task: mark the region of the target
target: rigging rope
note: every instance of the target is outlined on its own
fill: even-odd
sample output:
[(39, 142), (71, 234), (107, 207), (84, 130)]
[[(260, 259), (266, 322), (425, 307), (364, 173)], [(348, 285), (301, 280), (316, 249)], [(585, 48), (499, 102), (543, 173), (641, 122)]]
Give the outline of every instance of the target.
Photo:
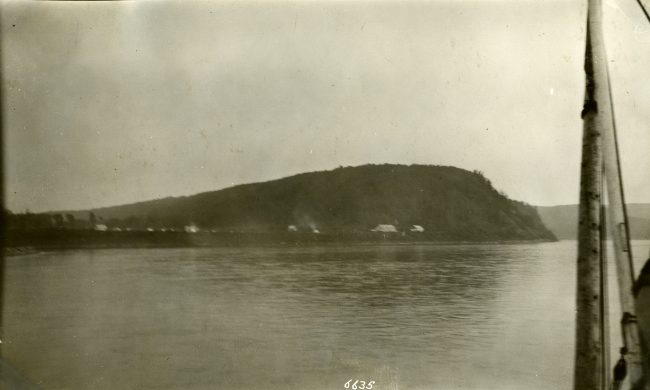
[(637, 0), (637, 2), (641, 8), (644, 14), (650, 23), (650, 12), (649, 14), (650, 6), (650, 2), (647, 0)]
[[(613, 95), (611, 83), (607, 83), (607, 89), (611, 111), (611, 147), (609, 152), (605, 146), (604, 152), (613, 155), (613, 164), (609, 163), (610, 175), (615, 176), (617, 180), (608, 180), (608, 185), (616, 183), (614, 191), (618, 192), (619, 200), (612, 206), (618, 206), (622, 219), (610, 221), (612, 235), (618, 235), (612, 239), (620, 241), (622, 253), (616, 252), (616, 262), (626, 262), (629, 274), (627, 277), (631, 283), (630, 288), (620, 292), (634, 302), (635, 275), (632, 250), (630, 240), (630, 228), (623, 182), (622, 167), (620, 156)], [(642, 354), (639, 343), (639, 331), (636, 314), (633, 306), (623, 311), (621, 321), (621, 333), (623, 346), (620, 350), (621, 355), (614, 368), (612, 385), (613, 389), (619, 389), (623, 380), (630, 371), (630, 384), (633, 389), (645, 388), (644, 383), (648, 381), (647, 373), (643, 374)], [(642, 1), (649, 5), (650, 0), (637, 0), (650, 22), (650, 17), (647, 11), (650, 7), (646, 8)], [(621, 297), (621, 307), (625, 308), (625, 298)], [(605, 71), (609, 81), (609, 71), (608, 66)], [(605, 170), (605, 176), (609, 173)]]
[[(625, 200), (625, 196), (621, 166), (621, 165), (616, 122), (614, 101), (611, 83), (607, 83), (608, 94), (611, 110), (611, 118), (613, 145), (619, 188), (621, 203), (624, 231), (613, 229), (611, 230), (612, 234), (624, 234), (622, 241), (626, 248), (630, 274), (629, 276), (631, 281), (634, 281), (635, 277), (632, 252), (629, 240), (630, 234), (627, 207)], [(609, 67), (606, 67), (606, 75), (608, 80), (611, 80), (609, 72)]]

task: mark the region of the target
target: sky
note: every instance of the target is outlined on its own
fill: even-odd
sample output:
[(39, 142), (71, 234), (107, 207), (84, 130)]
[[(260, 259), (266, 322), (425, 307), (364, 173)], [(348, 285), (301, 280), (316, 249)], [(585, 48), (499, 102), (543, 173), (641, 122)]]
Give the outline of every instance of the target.
[[(1, 20), (4, 160), (7, 206), (11, 211), (83, 209), (215, 190), (242, 183), (264, 181), (304, 172), (375, 163), (450, 165), (481, 172), (512, 198), (538, 205), (577, 204), (582, 128), (580, 114), (584, 92), (583, 69), (586, 1), (386, 1), (176, 2), (168, 1), (111, 2), (1, 2)], [(604, 26), (627, 201), (650, 203), (650, 25), (634, 0), (608, 0), (604, 2)]]

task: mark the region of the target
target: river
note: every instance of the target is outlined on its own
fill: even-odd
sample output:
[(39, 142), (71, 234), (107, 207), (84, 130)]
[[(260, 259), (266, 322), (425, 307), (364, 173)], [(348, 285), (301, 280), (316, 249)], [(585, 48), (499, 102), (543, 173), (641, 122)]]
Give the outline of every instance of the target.
[[(43, 389), (344, 389), (346, 382), (381, 389), (570, 389), (572, 383), (575, 306), (575, 241), (537, 244), (340, 246), (273, 248), (102, 249), (53, 252), (6, 258), (5, 275), (3, 358), (25, 380)], [(620, 344), (614, 273), (611, 267), (612, 343), (616, 350)], [(637, 241), (633, 243), (637, 272), (647, 257), (650, 241)]]

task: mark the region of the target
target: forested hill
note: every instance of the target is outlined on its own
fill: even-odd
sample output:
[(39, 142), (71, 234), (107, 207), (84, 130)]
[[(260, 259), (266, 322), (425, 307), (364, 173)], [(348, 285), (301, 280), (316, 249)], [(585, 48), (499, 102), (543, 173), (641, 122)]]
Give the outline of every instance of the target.
[(416, 233), (426, 240), (555, 240), (554, 235), (543, 224), (534, 207), (510, 199), (498, 192), (480, 172), (471, 172), (454, 167), (413, 165), (409, 166), (384, 164), (340, 168), (328, 171), (306, 173), (267, 182), (242, 185), (192, 196), (168, 198), (119, 206), (74, 212), (75, 217), (87, 219), (90, 213), (107, 225), (123, 228), (172, 228), (192, 224), (203, 230), (245, 232), (268, 232), (293, 230), (337, 234), (351, 234), (367, 232), (379, 225), (393, 225), (397, 231), (412, 234), (413, 225), (420, 225), (425, 231)]

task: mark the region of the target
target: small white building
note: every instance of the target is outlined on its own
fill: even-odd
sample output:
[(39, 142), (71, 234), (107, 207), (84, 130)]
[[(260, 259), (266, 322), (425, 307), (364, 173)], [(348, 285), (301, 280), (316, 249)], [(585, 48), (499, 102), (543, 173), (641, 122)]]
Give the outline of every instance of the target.
[(96, 224), (94, 228), (94, 230), (99, 231), (108, 231), (108, 227), (104, 224)]
[(298, 230), (297, 226), (295, 225), (288, 225), (287, 230), (290, 232), (297, 232)]
[(412, 232), (424, 232), (424, 228), (420, 225), (412, 225), (412, 228), (409, 230)]
[(195, 233), (199, 232), (199, 228), (197, 226), (193, 225), (188, 225), (184, 227), (186, 233)]
[(390, 224), (378, 224), (374, 229), (370, 230), (374, 232), (389, 233), (397, 233), (397, 230), (395, 226)]

